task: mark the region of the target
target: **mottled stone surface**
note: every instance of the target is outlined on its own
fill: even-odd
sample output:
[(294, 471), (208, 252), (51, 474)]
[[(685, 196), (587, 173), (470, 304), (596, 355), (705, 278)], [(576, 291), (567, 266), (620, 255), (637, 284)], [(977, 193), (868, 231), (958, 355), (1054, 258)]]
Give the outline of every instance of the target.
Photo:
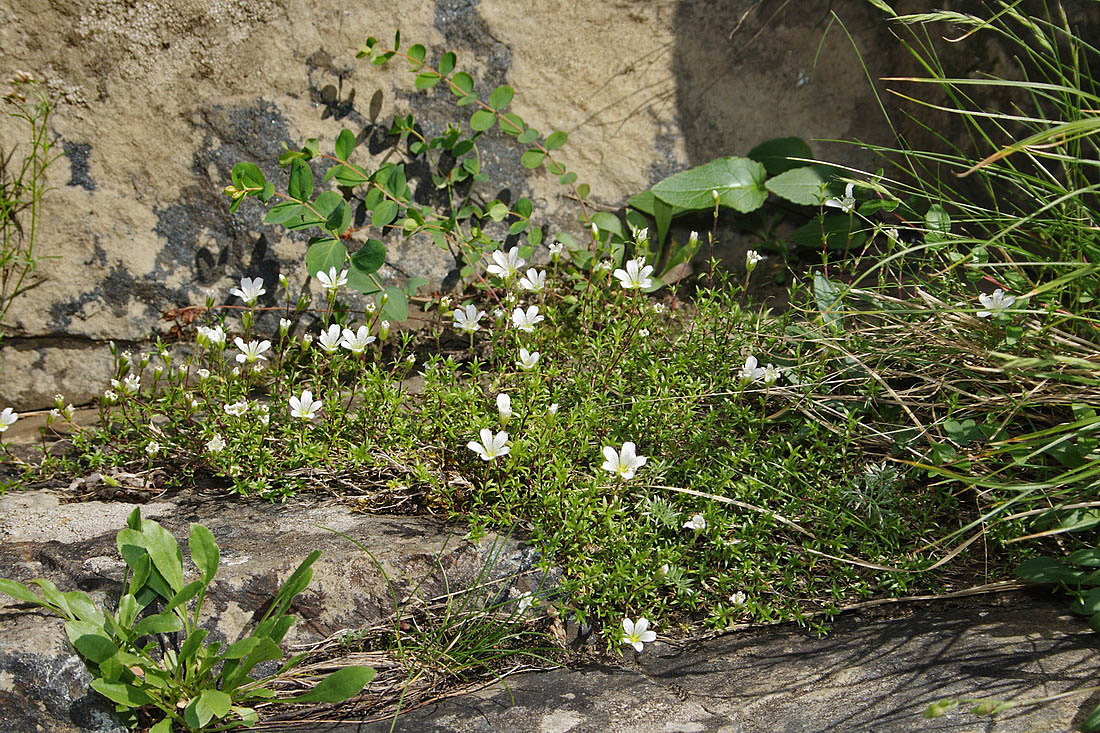
[[(929, 703), (953, 695), (1015, 700), (1051, 695), (1094, 684), (1100, 665), (1098, 638), (1081, 619), (1064, 613), (1065, 601), (1042, 594), (1002, 596), (1000, 603), (934, 604), (914, 607), (908, 619), (871, 621), (857, 616), (841, 617), (828, 637), (818, 639), (792, 627), (738, 633), (683, 647), (654, 643), (635, 663), (630, 659), (625, 666), (594, 666), (511, 677), (502, 685), (407, 712), (395, 728), (402, 731), (549, 733), (696, 733), (818, 733), (822, 731), (880, 733), (943, 731), (1001, 733), (1065, 733), (1074, 729), (1100, 700), (1096, 693), (1003, 712), (994, 719), (975, 716), (965, 706), (931, 721), (921, 715)], [(299, 730), (373, 733), (389, 730), (389, 724), (348, 724), (326, 726), (313, 724)]]

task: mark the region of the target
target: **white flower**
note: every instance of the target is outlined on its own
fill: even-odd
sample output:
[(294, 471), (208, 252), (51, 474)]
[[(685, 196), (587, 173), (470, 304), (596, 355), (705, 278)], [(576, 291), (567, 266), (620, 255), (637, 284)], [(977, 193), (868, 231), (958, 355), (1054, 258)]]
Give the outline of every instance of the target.
[(518, 329), (525, 332), (533, 332), (535, 325), (544, 320), (544, 316), (539, 314), (539, 310), (537, 306), (530, 306), (525, 311), (520, 307), (515, 308), (512, 314), (512, 323)]
[(259, 418), (261, 423), (266, 427), (269, 423), (270, 419), (270, 414), (268, 405), (264, 404), (260, 404), (257, 408), (260, 414)]
[(695, 231), (691, 231), (689, 237), (689, 241), (688, 243), (691, 248), (697, 248), (699, 234)]
[(11, 407), (6, 407), (0, 414), (0, 433), (5, 431), (18, 420), (19, 416)]
[(650, 331), (644, 328), (643, 329), (639, 329), (637, 333), (640, 338), (646, 338), (650, 335)]
[(780, 376), (780, 370), (772, 364), (768, 363), (764, 369), (760, 377), (764, 384), (769, 386), (775, 384), (778, 380)]
[(311, 390), (304, 390), (300, 397), (290, 396), (289, 401), (291, 409), (291, 414), (293, 417), (305, 420), (312, 420), (324, 403), (320, 400), (314, 400)]
[(737, 591), (729, 597), (730, 602), (735, 606), (739, 606), (744, 605), (747, 599), (746, 594), (742, 591)]
[(556, 261), (560, 258), (564, 248), (564, 244), (558, 241), (554, 241), (548, 245), (549, 252), (553, 260)]
[(379, 323), (379, 340), (385, 340), (388, 336), (390, 332), (391, 325), (390, 321), (386, 320), (381, 320)]
[(622, 644), (628, 644), (632, 646), (636, 652), (642, 652), (645, 643), (650, 643), (656, 640), (656, 633), (649, 629), (649, 622), (646, 618), (642, 617), (635, 623), (629, 618), (624, 618), (622, 625), (623, 629)]
[(620, 280), (621, 286), (625, 289), (647, 289), (651, 287), (653, 282), (649, 276), (653, 271), (653, 267), (649, 265), (645, 265), (643, 259), (633, 259), (626, 262), (626, 269), (616, 269), (613, 274)]
[(376, 337), (369, 334), (369, 330), (367, 326), (360, 326), (356, 333), (346, 328), (343, 331), (343, 336), (340, 345), (355, 354), (360, 354), (364, 353), (368, 345), (375, 341)]
[(707, 524), (703, 514), (696, 513), (688, 521), (684, 522), (683, 527), (691, 530), (700, 531), (706, 529)]
[(315, 277), (327, 291), (334, 292), (348, 283), (347, 277), (348, 273), (347, 269), (342, 270), (338, 273), (335, 267), (330, 267), (327, 273), (323, 271), (318, 271)]
[(234, 403), (223, 405), (223, 410), (226, 414), (234, 416), (240, 416), (245, 414), (248, 410), (248, 403), (245, 401), (240, 401)]
[(199, 326), (197, 330), (197, 340), (200, 345), (213, 346), (221, 346), (225, 344), (226, 338), (225, 332), (220, 325), (212, 327)]
[(524, 289), (532, 292), (539, 293), (544, 290), (546, 282), (546, 271), (539, 271), (534, 268), (529, 268), (524, 276), (520, 281), (520, 286)]
[(370, 300), (365, 303), (364, 308), (366, 315), (372, 315), (376, 312), (377, 308), (377, 304), (374, 300)]
[(452, 300), (449, 296), (441, 296), (439, 300), (439, 310), (445, 310), (450, 307)]
[(503, 309), (498, 307), (494, 309), (492, 313), (492, 317), (496, 320), (501, 320), (506, 318), (507, 314)]
[(303, 334), (301, 341), (303, 350), (308, 349), (312, 343), (313, 339), (313, 335), (306, 333), (308, 334)]
[(534, 600), (534, 595), (531, 593), (525, 593), (518, 598), (517, 607), (517, 613), (522, 614), (526, 612), (531, 606)]
[[(124, 378), (121, 387), (122, 391), (126, 394), (134, 394), (140, 389), (141, 383), (140, 376), (134, 374), (130, 374)], [(114, 386), (114, 381), (111, 382)]]
[(766, 257), (754, 250), (751, 249), (746, 252), (746, 270), (751, 273), (762, 260)]
[(623, 444), (621, 451), (617, 451), (611, 446), (604, 446), (602, 450), (605, 460), (601, 467), (604, 470), (618, 474), (623, 480), (629, 480), (633, 478), (637, 470), (646, 464), (648, 457), (636, 455), (636, 445), (632, 442), (628, 441)]
[(612, 270), (612, 264), (607, 260), (597, 262), (594, 267), (595, 271), (600, 272), (604, 272)]
[(559, 403), (552, 403), (548, 408), (547, 412), (552, 416), (557, 416), (559, 409)]
[(669, 573), (671, 569), (669, 563), (664, 563), (657, 569), (657, 576), (660, 578), (665, 578)]
[(266, 358), (262, 354), (270, 348), (271, 344), (269, 340), (259, 341), (255, 340), (251, 341), (246, 344), (241, 337), (236, 337), (234, 342), (236, 346), (242, 353), (237, 355), (235, 358), (238, 363), (243, 363), (247, 362), (252, 363), (258, 360), (266, 362)]
[(199, 368), (196, 372), (197, 376), (199, 377), (200, 381), (204, 381), (209, 378), (210, 374), (210, 370), (203, 368)]
[(115, 403), (118, 399), (118, 394), (112, 390), (109, 389), (104, 391), (103, 396), (106, 401), (110, 403)]
[(516, 362), (516, 365), (523, 370), (531, 370), (536, 366), (540, 358), (540, 352), (530, 352), (525, 348), (520, 347), (519, 358)]
[(845, 213), (850, 213), (854, 210), (856, 202), (853, 192), (854, 184), (848, 183), (845, 189), (844, 197), (833, 197), (826, 200), (823, 204), (827, 207), (839, 208)]
[(201, 402), (195, 398), (190, 398), (190, 404), (191, 408), (197, 410), (201, 406)]
[(898, 229), (892, 227), (884, 230), (885, 235), (886, 235), (890, 242), (895, 243), (898, 241), (900, 235)]
[(454, 324), (456, 328), (469, 334), (472, 334), (480, 329), (479, 321), (485, 314), (477, 309), (473, 304), (457, 309), (453, 312)]
[(506, 445), (509, 436), (507, 432), (501, 431), (494, 435), (489, 429), (485, 428), (480, 431), (481, 442), (471, 441), (467, 444), (468, 448), (476, 453), (486, 462), (509, 453), (511, 448)]
[(151, 457), (157, 454), (161, 449), (161, 447), (159, 443), (155, 441), (150, 441), (145, 447), (145, 453)]
[(232, 288), (229, 294), (238, 296), (249, 305), (254, 305), (258, 298), (267, 292), (263, 287), (263, 278), (255, 278), (241, 277), (239, 288)]
[(740, 378), (745, 381), (758, 381), (764, 378), (765, 369), (758, 366), (758, 361), (755, 356), (750, 355), (746, 359), (745, 364), (739, 374)]
[(280, 334), (285, 336), (291, 327), (292, 323), (289, 319), (284, 318), (280, 318), (279, 322)]
[(649, 236), (648, 227), (644, 227), (634, 231), (635, 242), (640, 244), (643, 242), (648, 240)]
[(290, 284), (288, 278), (283, 274), (279, 274), (278, 280), (280, 287), (286, 290), (290, 290)]
[(1002, 289), (998, 288), (991, 294), (983, 294), (979, 295), (979, 300), (986, 310), (977, 312), (977, 317), (982, 318), (989, 317), (998, 314), (1012, 306), (1016, 300), (1015, 296), (1007, 295)]
[(216, 453), (221, 451), (227, 446), (225, 441), (220, 435), (214, 435), (205, 445), (207, 452)]
[(655, 302), (652, 306), (653, 312), (659, 314), (663, 313), (668, 309), (664, 304), (659, 302)]
[(501, 393), (497, 395), (496, 402), (501, 423), (506, 424), (513, 414), (510, 395), (506, 393)]
[(326, 352), (331, 354), (337, 351), (340, 345), (341, 339), (341, 327), (337, 324), (331, 324), (328, 328), (321, 331), (318, 340), (320, 347)]
[(519, 257), (518, 247), (513, 247), (506, 253), (498, 249), (492, 253), (493, 264), (491, 264), (486, 268), (489, 273), (506, 280), (510, 279), (516, 275), (522, 267), (526, 264), (525, 260)]

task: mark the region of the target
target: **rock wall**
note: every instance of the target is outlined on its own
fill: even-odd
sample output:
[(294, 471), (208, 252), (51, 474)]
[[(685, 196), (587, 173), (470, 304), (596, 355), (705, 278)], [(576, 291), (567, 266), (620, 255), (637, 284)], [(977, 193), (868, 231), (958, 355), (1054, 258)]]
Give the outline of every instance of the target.
[[(241, 275), (264, 276), (271, 305), (278, 274), (303, 282), (305, 241), (261, 224), (261, 208), (252, 200), (231, 216), (222, 190), (234, 162), (251, 159), (275, 177), (282, 141), (296, 147), (313, 135), (329, 147), (342, 127), (380, 139), (395, 113), (412, 112), (430, 134), (459, 118), (445, 91), (415, 92), (403, 63), (380, 69), (354, 59), (354, 51), (369, 34), (388, 40), (399, 26), (406, 44), (423, 42), (434, 56), (453, 49), (484, 92), (503, 82), (518, 90), (512, 108), (539, 130), (563, 129), (571, 136), (562, 158), (611, 207), (669, 174), (720, 155), (743, 154), (761, 140), (783, 135), (889, 141), (867, 80), (847, 37), (835, 27), (820, 42), (834, 10), (839, 12), (875, 77), (902, 68), (903, 55), (877, 12), (864, 2), (752, 0), (608, 0), (592, 3), (496, 0), (365, 0), (353, 4), (333, 0), (0, 0), (0, 77), (24, 68), (69, 98), (51, 120), (64, 155), (50, 168), (47, 216), (40, 238), (41, 279), (10, 311), (0, 358), (0, 404), (21, 410), (48, 407), (59, 390), (77, 404), (98, 394), (109, 376), (108, 339), (138, 351), (167, 328), (160, 314), (177, 306), (229, 301), (228, 289)], [(496, 185), (533, 198), (549, 222), (576, 228), (576, 211), (551, 175), (520, 173), (519, 148), (495, 132), (483, 141), (483, 163)], [(429, 242), (391, 237), (386, 279), (427, 276), (436, 290), (453, 281), (454, 261)], [(848, 146), (820, 144), (818, 154), (860, 165), (869, 162)], [(22, 139), (14, 120), (0, 121), (0, 141), (6, 150)]]

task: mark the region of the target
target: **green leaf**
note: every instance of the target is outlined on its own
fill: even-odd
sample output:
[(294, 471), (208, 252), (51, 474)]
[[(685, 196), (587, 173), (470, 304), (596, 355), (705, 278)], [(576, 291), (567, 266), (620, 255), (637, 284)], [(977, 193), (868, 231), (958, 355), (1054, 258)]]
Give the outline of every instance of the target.
[(522, 133), (526, 126), (526, 124), (521, 117), (513, 113), (503, 113), (501, 116), (500, 129), (507, 134), (514, 135), (518, 135)]
[(469, 95), (473, 92), (474, 86), (474, 81), (470, 74), (460, 71), (453, 76), (451, 80), (458, 91), (455, 93), (464, 96)]
[[(313, 203), (315, 209), (323, 218), (324, 226), (335, 234), (341, 234), (351, 225), (352, 213), (346, 202), (340, 194), (334, 191), (327, 191), (320, 194)], [(339, 216), (335, 217), (335, 212), (339, 212)]]
[(65, 624), (66, 634), (75, 649), (85, 658), (97, 664), (108, 659), (118, 652), (118, 648), (112, 640), (106, 635), (101, 627), (86, 621), (72, 621)]
[(319, 272), (325, 272), (335, 267), (338, 271), (344, 268), (346, 257), (346, 249), (342, 242), (334, 238), (316, 238), (310, 245), (306, 254), (307, 269), (312, 278)]
[(495, 202), (489, 209), (487, 214), (491, 220), (499, 222), (504, 219), (508, 214), (509, 212), (508, 206), (501, 202)]
[(108, 699), (126, 708), (136, 708), (153, 704), (153, 699), (146, 693), (140, 689), (129, 684), (112, 682), (102, 679), (94, 679), (91, 683), (91, 687)]
[(420, 44), (416, 44), (408, 49), (407, 55), (412, 59), (415, 64), (414, 68), (416, 68), (420, 65), (422, 65), (426, 56), (426, 48)]
[(179, 606), (187, 603), (199, 593), (207, 584), (205, 580), (200, 579), (191, 582), (168, 601), (162, 612), (171, 611)]
[(559, 183), (562, 185), (568, 185), (574, 182), (577, 178), (577, 174), (571, 171), (564, 174), (559, 178)]
[(1091, 615), (1100, 613), (1100, 588), (1092, 588), (1086, 593), (1084, 597), (1074, 602), (1071, 606), (1071, 610), (1075, 613), (1086, 615)]
[(172, 720), (170, 717), (163, 719), (150, 728), (149, 733), (172, 733)]
[(263, 223), (274, 225), (282, 224), (302, 212), (302, 205), (294, 201), (285, 201), (277, 204), (268, 211), (264, 218)]
[(567, 133), (560, 131), (555, 131), (548, 136), (545, 142), (545, 148), (550, 151), (557, 149), (564, 145), (567, 141)]
[(815, 301), (825, 323), (838, 323), (841, 317), (838, 312), (841, 299), (841, 293), (839, 287), (818, 273), (814, 274), (814, 287)]
[(745, 214), (760, 207), (767, 198), (767, 191), (764, 187), (765, 169), (759, 162), (733, 156), (718, 159), (664, 179), (652, 188), (654, 195), (668, 204), (690, 210), (705, 210), (713, 207), (712, 190), (717, 192), (720, 203)]
[(345, 128), (339, 134), (336, 140), (335, 147), (335, 154), (338, 159), (346, 162), (356, 146), (356, 137), (351, 131)]
[(200, 695), (192, 698), (185, 708), (183, 713), (184, 721), (190, 730), (201, 730), (210, 722), (214, 715), (212, 710), (208, 706), (204, 704)]
[(375, 676), (375, 669), (366, 666), (343, 667), (324, 679), (311, 690), (299, 696), (284, 699), (285, 702), (323, 702), (332, 703), (344, 701), (360, 693)]
[(598, 212), (592, 216), (592, 220), (600, 230), (609, 232), (614, 234), (621, 238), (625, 236), (622, 223), (618, 216), (609, 212)]
[(408, 318), (408, 302), (406, 293), (402, 288), (395, 286), (386, 287), (384, 292), (387, 297), (382, 308), (382, 314), (391, 320), (401, 322)]
[(262, 190), (266, 184), (265, 176), (258, 166), (249, 162), (240, 162), (233, 166), (231, 173), (231, 177), (233, 182), (236, 187), (242, 189), (246, 188)]
[(437, 72), (429, 70), (418, 74), (415, 78), (414, 84), (417, 89), (430, 89), (439, 83), (443, 79)]
[(169, 585), (174, 593), (182, 589), (183, 585), (182, 562), (182, 555), (178, 543), (172, 535), (158, 523), (152, 520), (145, 520), (143, 524), (142, 533), (147, 539), (147, 550), (154, 566)]
[(145, 617), (138, 622), (134, 627), (134, 633), (138, 636), (142, 636), (150, 634), (156, 634), (169, 633), (181, 630), (183, 627), (180, 618), (173, 613), (168, 612)]
[(764, 165), (768, 175), (775, 176), (793, 169), (807, 166), (805, 161), (790, 160), (790, 158), (812, 158), (812, 150), (806, 141), (798, 137), (784, 137), (770, 140), (761, 143), (748, 152), (747, 157)]
[(790, 169), (766, 181), (764, 186), (771, 192), (783, 198), (796, 204), (810, 206), (821, 206), (828, 197), (827, 192), (827, 182), (825, 169), (817, 166), (807, 166)]
[(1100, 567), (1100, 548), (1090, 548), (1075, 551), (1066, 556), (1065, 561), (1071, 564), (1086, 567)]
[(204, 704), (211, 710), (216, 718), (222, 718), (227, 715), (232, 705), (232, 700), (230, 696), (218, 690), (212, 689), (204, 689), (199, 696)]
[(859, 247), (866, 241), (867, 236), (865, 232), (852, 231), (852, 220), (848, 215), (841, 214), (825, 215), (824, 218), (816, 217), (789, 235), (791, 241), (802, 246), (820, 250), (823, 245), (830, 249), (844, 250)]
[(1019, 565), (1016, 570), (1017, 576), (1028, 581), (1038, 583), (1063, 583), (1074, 585), (1080, 582), (1086, 575), (1085, 571), (1073, 570), (1060, 561), (1049, 557), (1038, 557), (1026, 560)]
[(313, 176), (312, 171), (309, 165), (300, 159), (296, 159), (292, 161), (288, 187), (288, 195), (293, 199), (303, 202), (309, 200), (312, 195), (313, 189)]
[(379, 203), (374, 209), (372, 213), (372, 225), (380, 229), (393, 222), (397, 215), (399, 210), (398, 203), (388, 199)]
[(490, 95), (489, 100), (489, 104), (494, 110), (501, 111), (508, 107), (514, 95), (514, 90), (509, 86), (504, 85), (496, 88)]
[(524, 145), (529, 144), (537, 139), (538, 139), (540, 133), (534, 128), (528, 128), (521, 133), (517, 138), (517, 142)]
[(540, 150), (536, 149), (530, 149), (521, 155), (521, 165), (526, 168), (531, 169), (537, 168), (542, 163), (546, 156), (546, 154)]
[(950, 239), (951, 220), (949, 215), (943, 207), (937, 204), (933, 204), (929, 209), (925, 217), (925, 225), (926, 229), (925, 238), (926, 243), (931, 244), (941, 243)]
[(0, 592), (18, 600), (40, 606), (44, 605), (41, 598), (26, 586), (18, 582), (6, 579), (0, 579)]
[(456, 103), (457, 106), (467, 106), (474, 103), (478, 101), (478, 98), (476, 94), (468, 94), (460, 98)]
[(408, 296), (415, 296), (419, 289), (424, 286), (429, 284), (430, 282), (428, 278), (420, 277), (410, 277), (405, 286), (405, 291)]
[(220, 560), (220, 552), (212, 532), (205, 526), (196, 523), (191, 525), (189, 540), (189, 547), (191, 558), (201, 574), (204, 582), (209, 583), (214, 577), (218, 569)]
[(1085, 733), (1095, 733), (1100, 731), (1100, 704), (1093, 709), (1081, 724), (1081, 730)]
[(496, 121), (496, 115), (489, 110), (479, 109), (472, 114), (470, 121), (470, 125), (471, 129), (481, 132), (490, 129)]
[(897, 15), (896, 11), (884, 0), (867, 0), (871, 5), (888, 14), (892, 17), (896, 17)]
[(385, 262), (386, 256), (386, 248), (383, 242), (373, 238), (367, 240), (363, 247), (351, 256), (351, 264), (353, 269), (365, 275), (373, 273), (380, 269)]
[(438, 65), (438, 72), (445, 76), (449, 75), (455, 68), (457, 60), (456, 54), (452, 52), (446, 52), (441, 58)]

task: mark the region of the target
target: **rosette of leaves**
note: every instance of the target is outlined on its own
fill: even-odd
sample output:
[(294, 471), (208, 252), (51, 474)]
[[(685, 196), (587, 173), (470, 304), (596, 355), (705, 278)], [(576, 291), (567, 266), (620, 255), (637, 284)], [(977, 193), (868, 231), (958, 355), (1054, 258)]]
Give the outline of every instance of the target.
[[(115, 613), (102, 611), (81, 591), (60, 592), (48, 579), (30, 581), (38, 593), (22, 583), (0, 578), (0, 591), (18, 600), (44, 608), (65, 619), (66, 635), (93, 674), (92, 688), (112, 702), (122, 721), (133, 728), (154, 721), (149, 733), (170, 733), (176, 726), (197, 731), (248, 727), (259, 721), (253, 705), (276, 697), (269, 683), (300, 663), (305, 655), (291, 657), (274, 673), (258, 678), (251, 676), (258, 665), (284, 658), (280, 643), (297, 619), (287, 612), (295, 597), (308, 586), (319, 551), (312, 552), (286, 580), (249, 636), (227, 645), (207, 641), (208, 631), (198, 626), (205, 595), (218, 569), (220, 553), (210, 529), (193, 523), (189, 539), (190, 556), (200, 576), (188, 583), (184, 576), (181, 548), (172, 535), (154, 520), (141, 520), (140, 509), (135, 509), (115, 539), (128, 568), (124, 590)], [(341, 702), (359, 693), (376, 674), (371, 667), (353, 666), (332, 673), (307, 692), (281, 702)]]

